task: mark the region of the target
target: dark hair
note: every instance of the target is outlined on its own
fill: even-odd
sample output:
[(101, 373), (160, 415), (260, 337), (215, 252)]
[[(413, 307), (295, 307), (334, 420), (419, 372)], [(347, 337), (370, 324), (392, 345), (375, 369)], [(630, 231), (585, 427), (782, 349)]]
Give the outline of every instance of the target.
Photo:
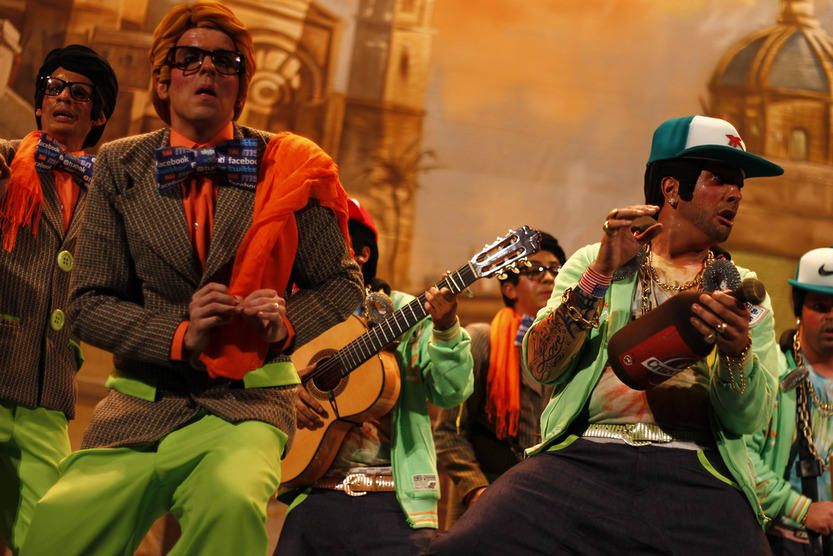
[(662, 180), (666, 177), (674, 177), (680, 184), (678, 191), (679, 195), (683, 200), (690, 201), (693, 197), (693, 191), (702, 169), (702, 161), (679, 158), (678, 159), (658, 160), (647, 165), (645, 173), (644, 184), (645, 203), (656, 205), (661, 208), (664, 204), (664, 197), (661, 186)]
[[(93, 50), (83, 45), (73, 44), (62, 48), (56, 48), (48, 53), (37, 74), (34, 104), (36, 110), (41, 108), (44, 96), (45, 80), (54, 71), (61, 68), (86, 76), (94, 84), (94, 94), (92, 103), (91, 118), (95, 121), (103, 112), (108, 121), (114, 110), (118, 91), (118, 84), (116, 76), (111, 66), (106, 60)], [(100, 138), (105, 128), (105, 124), (93, 127), (86, 137), (82, 146), (84, 148), (94, 146)], [(36, 116), (37, 128), (41, 129), (41, 116)]]
[(802, 308), (808, 291), (802, 288), (798, 288), (793, 286), (792, 289), (792, 299), (794, 314), (797, 318), (801, 316)]
[[(557, 239), (545, 232), (539, 230), (541, 237), (540, 247), (539, 251), (546, 251), (552, 253), (558, 260), (562, 266), (566, 261), (565, 253), (558, 243)], [(516, 286), (519, 281), (519, 275), (511, 271), (506, 274), (506, 279), (499, 280), (501, 288), (501, 293), (505, 306), (510, 307), (514, 307), (515, 300), (510, 299), (502, 292), (502, 285), (507, 282)]]
[(362, 265), (362, 270), (365, 286), (371, 285), (376, 276), (378, 260), (378, 247), (373, 231), (363, 224), (351, 219), (348, 222), (348, 228), (352, 247), (354, 252), (358, 253), (362, 251), (364, 247), (368, 247), (370, 251), (369, 260)]

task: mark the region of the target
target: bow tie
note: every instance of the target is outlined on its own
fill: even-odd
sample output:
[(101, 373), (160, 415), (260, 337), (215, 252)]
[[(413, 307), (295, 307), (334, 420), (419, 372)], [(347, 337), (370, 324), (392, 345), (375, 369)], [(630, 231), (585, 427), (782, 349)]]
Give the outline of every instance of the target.
[(225, 142), (213, 147), (194, 149), (182, 147), (165, 147), (156, 149), (156, 179), (160, 192), (165, 191), (183, 182), (193, 176), (219, 172), (224, 174), (227, 182), (231, 185), (251, 190), (255, 189), (257, 181), (257, 139), (245, 138)]
[(41, 172), (48, 172), (54, 169), (63, 170), (69, 173), (80, 186), (89, 187), (92, 178), (93, 168), (95, 160), (95, 156), (76, 156), (64, 151), (60, 144), (50, 135), (43, 133), (40, 138), (34, 155), (36, 169)]

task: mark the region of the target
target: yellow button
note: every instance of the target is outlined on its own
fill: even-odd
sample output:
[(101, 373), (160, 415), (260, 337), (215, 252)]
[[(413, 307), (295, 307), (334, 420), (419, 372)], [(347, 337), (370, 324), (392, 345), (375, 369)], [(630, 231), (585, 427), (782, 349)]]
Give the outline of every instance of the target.
[(57, 309), (52, 312), (50, 319), (50, 325), (52, 329), (56, 331), (60, 331), (63, 327), (65, 323), (65, 316), (62, 310)]
[(73, 264), (73, 254), (66, 250), (62, 250), (57, 257), (57, 262), (60, 269), (66, 272), (70, 272), (72, 268)]

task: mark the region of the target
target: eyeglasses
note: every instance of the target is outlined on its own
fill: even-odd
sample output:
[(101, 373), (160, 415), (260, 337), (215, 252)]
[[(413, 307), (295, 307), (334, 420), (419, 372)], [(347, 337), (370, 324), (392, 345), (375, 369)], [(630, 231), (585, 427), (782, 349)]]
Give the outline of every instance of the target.
[(43, 82), (43, 90), (45, 95), (52, 96), (59, 96), (65, 88), (69, 87), (70, 95), (74, 100), (81, 102), (88, 102), (92, 100), (94, 93), (94, 86), (87, 83), (66, 81), (55, 77), (47, 76), (42, 78)]
[(241, 53), (222, 49), (211, 51), (192, 46), (178, 46), (173, 48), (169, 51), (168, 58), (168, 62), (171, 66), (179, 69), (185, 72), (192, 72), (197, 70), (201, 67), (206, 56), (210, 56), (213, 64), (218, 73), (226, 75), (235, 75), (243, 72), (244, 64), (244, 59)]
[(558, 262), (553, 262), (546, 265), (534, 261), (530, 261), (531, 266), (519, 270), (519, 274), (526, 276), (534, 280), (539, 280), (542, 278), (545, 271), (550, 272), (555, 278), (561, 267)]

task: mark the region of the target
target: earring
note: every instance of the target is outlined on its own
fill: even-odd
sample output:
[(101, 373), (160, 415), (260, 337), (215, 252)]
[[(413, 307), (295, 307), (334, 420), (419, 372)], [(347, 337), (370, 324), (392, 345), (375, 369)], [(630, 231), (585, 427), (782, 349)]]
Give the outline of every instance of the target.
[(672, 208), (676, 208), (678, 202), (677, 198), (673, 198), (673, 197), (668, 200), (668, 203)]

